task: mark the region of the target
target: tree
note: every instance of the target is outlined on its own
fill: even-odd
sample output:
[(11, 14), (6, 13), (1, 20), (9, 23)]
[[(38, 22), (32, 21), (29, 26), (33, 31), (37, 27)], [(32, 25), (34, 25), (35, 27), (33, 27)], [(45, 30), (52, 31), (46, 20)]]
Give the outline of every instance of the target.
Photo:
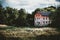
[(40, 8), (36, 8), (38, 9), (34, 9), (36, 10), (32, 12), (33, 17), (37, 11), (41, 11)]
[(0, 0), (0, 8), (2, 8), (2, 4)]
[(58, 27), (59, 29), (60, 23), (60, 8), (59, 6), (53, 14), (50, 14), (50, 18), (52, 19), (52, 23), (51, 26)]
[(18, 14), (17, 10), (9, 7), (6, 7), (2, 15), (3, 15), (3, 18), (4, 24), (11, 25), (13, 25), (15, 20), (17, 19), (17, 14)]
[(12, 12), (12, 16), (11, 14), (12, 20), (12, 22), (11, 22), (14, 27), (17, 23), (17, 21), (16, 21), (19, 15), (19, 14), (17, 9), (13, 9)]
[(56, 8), (57, 7), (52, 6), (48, 6), (50, 7), (44, 8), (44, 12), (45, 10), (48, 11), (54, 12)]
[(4, 24), (4, 14), (3, 16), (4, 12), (3, 14), (4, 10), (4, 7), (3, 9), (1, 2), (0, 5), (0, 24)]
[(32, 14), (29, 14), (28, 12), (26, 20), (26, 25), (28, 26), (32, 26), (32, 22), (33, 24), (32, 19)]
[(13, 9), (9, 7), (6, 7), (6, 9), (4, 13), (5, 15), (4, 14), (5, 17), (4, 18), (5, 22), (4, 20), (5, 24), (10, 25), (12, 25), (12, 22), (14, 18), (13, 13), (12, 14)]
[(17, 21), (17, 25), (20, 26), (24, 26), (26, 23), (26, 15), (27, 17), (26, 12), (24, 9), (20, 9), (19, 11), (19, 15), (16, 21)]

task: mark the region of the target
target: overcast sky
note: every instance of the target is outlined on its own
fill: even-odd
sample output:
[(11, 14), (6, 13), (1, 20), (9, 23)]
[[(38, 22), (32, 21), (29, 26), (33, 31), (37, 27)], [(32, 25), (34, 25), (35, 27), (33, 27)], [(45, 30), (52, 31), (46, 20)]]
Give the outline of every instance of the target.
[(26, 11), (30, 13), (36, 9), (37, 8), (42, 8), (47, 7), (53, 5), (54, 6), (55, 4), (55, 6), (59, 4), (59, 0), (58, 1), (56, 0), (0, 0), (0, 1), (4, 2), (2, 3), (5, 8), (7, 6), (18, 9), (22, 8), (26, 9)]

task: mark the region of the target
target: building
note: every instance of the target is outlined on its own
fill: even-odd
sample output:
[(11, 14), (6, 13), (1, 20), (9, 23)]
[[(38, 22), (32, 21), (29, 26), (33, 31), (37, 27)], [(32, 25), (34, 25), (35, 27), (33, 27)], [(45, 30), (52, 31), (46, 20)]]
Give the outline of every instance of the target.
[(48, 15), (52, 12), (48, 12), (42, 11), (43, 12), (38, 11), (34, 16), (34, 25), (37, 26), (45, 26), (51, 23), (51, 19), (50, 21), (49, 16)]

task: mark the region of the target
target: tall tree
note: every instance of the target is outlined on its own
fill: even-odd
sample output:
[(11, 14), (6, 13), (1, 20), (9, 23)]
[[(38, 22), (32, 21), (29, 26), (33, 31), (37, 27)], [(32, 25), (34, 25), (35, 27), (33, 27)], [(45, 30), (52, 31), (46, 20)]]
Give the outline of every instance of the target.
[(12, 21), (16, 20), (18, 12), (17, 14), (17, 10), (9, 7), (6, 7), (4, 13), (5, 14), (4, 17), (5, 15), (4, 20), (5, 24), (9, 25), (13, 25), (14, 22)]
[(32, 14), (27, 14), (26, 23), (27, 26), (32, 26)]
[(19, 15), (17, 19), (17, 25), (20, 26), (24, 26), (26, 21), (26, 15), (27, 17), (25, 9), (20, 9), (19, 11)]
[(4, 13), (4, 7), (3, 9), (1, 2), (0, 5), (0, 24), (3, 24), (4, 17), (3, 13), (4, 15), (3, 11)]
[(53, 14), (50, 14), (50, 18), (52, 19), (52, 23), (51, 26), (58, 27), (60, 26), (60, 8), (59, 6)]

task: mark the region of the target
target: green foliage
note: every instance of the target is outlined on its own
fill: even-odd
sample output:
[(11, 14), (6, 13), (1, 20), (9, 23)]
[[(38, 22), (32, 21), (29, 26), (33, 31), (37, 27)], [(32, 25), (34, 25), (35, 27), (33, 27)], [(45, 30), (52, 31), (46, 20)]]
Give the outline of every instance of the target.
[(51, 20), (52, 18), (52, 22), (51, 26), (54, 26), (59, 28), (60, 24), (60, 7), (58, 7), (54, 13), (53, 11), (50, 15)]
[(25, 26), (26, 24), (26, 17), (27, 15), (25, 10), (24, 9), (20, 9), (18, 12), (19, 16), (18, 14), (18, 17), (16, 21), (16, 25), (19, 26)]
[(24, 26), (26, 23), (26, 18), (27, 14), (25, 10), (26, 9), (21, 9), (19, 10), (8, 7), (4, 8), (1, 6), (0, 9), (0, 24), (5, 24), (15, 26)]
[(43, 9), (44, 11), (48, 11), (55, 12), (56, 8), (57, 7), (51, 6)]
[(38, 9), (34, 9), (36, 10), (32, 12), (33, 17), (37, 11), (41, 11), (40, 8), (36, 8)]
[(4, 19), (3, 20), (4, 16), (3, 13), (4, 15), (4, 9), (0, 3), (0, 23), (4, 24), (3, 23)]
[(33, 21), (32, 15), (33, 14), (27, 14), (26, 23), (27, 26), (33, 26), (33, 22), (32, 19)]

